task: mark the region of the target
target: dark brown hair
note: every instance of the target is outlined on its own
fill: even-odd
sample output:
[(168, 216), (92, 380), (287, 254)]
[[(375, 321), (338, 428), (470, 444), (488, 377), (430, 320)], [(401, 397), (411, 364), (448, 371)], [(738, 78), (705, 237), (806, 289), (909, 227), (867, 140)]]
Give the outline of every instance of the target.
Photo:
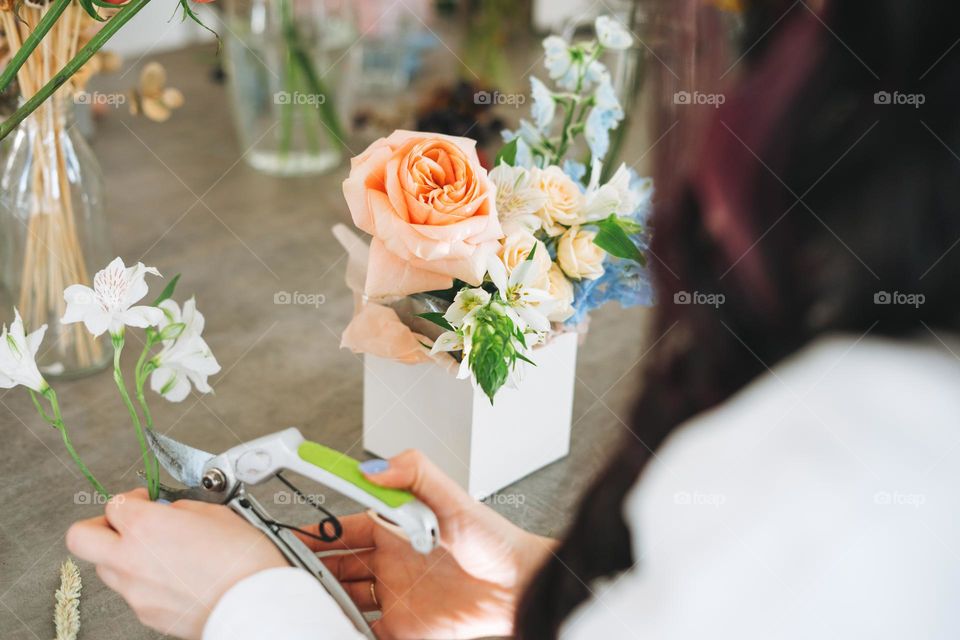
[[(522, 639), (555, 638), (566, 616), (590, 595), (592, 581), (633, 568), (635, 562), (629, 530), (622, 514), (623, 500), (650, 458), (672, 431), (690, 418), (722, 402), (777, 363), (827, 332), (907, 338), (918, 333), (960, 331), (960, 202), (960, 51), (960, 4), (945, 0), (833, 1), (815, 15), (809, 3), (767, 0), (747, 7), (744, 74), (702, 136), (698, 161), (655, 203), (652, 265), (658, 299), (642, 385), (628, 436), (581, 501), (574, 521), (557, 551), (531, 583), (518, 611), (517, 636)], [(676, 292), (722, 293), (726, 301), (719, 306), (673, 304)], [(881, 292), (907, 292), (924, 296), (920, 306), (874, 304)]]

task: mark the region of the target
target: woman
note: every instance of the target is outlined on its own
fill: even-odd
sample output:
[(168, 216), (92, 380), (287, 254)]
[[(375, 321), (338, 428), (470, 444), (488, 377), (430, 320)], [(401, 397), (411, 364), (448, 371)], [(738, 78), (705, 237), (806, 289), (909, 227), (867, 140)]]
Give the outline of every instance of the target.
[[(954, 339), (960, 325), (960, 89), (960, 9), (955, 2), (880, 0), (867, 4), (835, 0), (815, 11), (804, 2), (759, 2), (749, 8), (744, 77), (709, 125), (697, 161), (655, 214), (656, 275), (660, 298), (643, 389), (629, 435), (582, 501), (571, 529), (559, 544), (524, 532), (469, 497), (415, 452), (365, 464), (370, 479), (384, 486), (408, 488), (434, 509), (440, 520), (444, 548), (423, 558), (361, 514), (345, 518), (342, 542), (315, 547), (356, 550), (328, 562), (362, 609), (384, 611), (374, 630), (382, 637), (427, 638), (515, 635), (521, 638), (663, 638), (960, 637), (960, 463), (960, 346)], [(104, 518), (76, 524), (67, 535), (72, 552), (95, 563), (104, 582), (122, 594), (146, 624), (183, 638), (355, 638), (357, 634), (317, 583), (286, 564), (265, 539), (220, 507), (187, 502), (155, 506), (136, 492), (108, 506)], [(681, 304), (708, 295), (715, 304)]]

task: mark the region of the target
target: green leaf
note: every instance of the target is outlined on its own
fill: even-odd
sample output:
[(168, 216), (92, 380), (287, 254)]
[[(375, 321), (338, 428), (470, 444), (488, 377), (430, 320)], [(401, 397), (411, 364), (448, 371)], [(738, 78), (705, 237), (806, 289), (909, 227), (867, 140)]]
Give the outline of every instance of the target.
[(210, 33), (216, 38), (218, 46), (218, 54), (223, 43), (222, 42), (219, 34), (203, 22), (190, 6), (189, 0), (179, 0), (183, 13), (182, 20), (185, 21), (188, 17), (201, 27)]
[(514, 166), (516, 159), (518, 138), (515, 138), (502, 146), (495, 158), (494, 166), (504, 163), (510, 166)]
[(425, 312), (427, 313), (418, 314), (418, 317), (425, 319), (449, 331), (455, 331), (455, 329), (445, 318), (442, 313), (436, 312)]
[(517, 358), (534, 366), (537, 366), (536, 363), (531, 360), (525, 356), (521, 353), (517, 352)]
[(172, 297), (175, 289), (180, 278), (180, 274), (177, 274), (167, 285), (156, 299), (153, 301), (152, 306), (159, 306), (164, 301)]
[(642, 265), (646, 265), (646, 258), (633, 241), (626, 229), (636, 225), (631, 221), (626, 221), (611, 214), (609, 217), (597, 223), (598, 231), (594, 239), (595, 244), (611, 255), (620, 258), (634, 260)]
[(92, 18), (103, 23), (105, 20), (97, 11), (93, 1), (91, 0), (79, 0), (79, 3), (86, 13)]

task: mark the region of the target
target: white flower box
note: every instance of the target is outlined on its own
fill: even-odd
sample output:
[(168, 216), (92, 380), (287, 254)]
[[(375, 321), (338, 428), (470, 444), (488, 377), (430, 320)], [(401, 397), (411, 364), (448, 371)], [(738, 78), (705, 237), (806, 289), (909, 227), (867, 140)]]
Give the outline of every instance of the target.
[(576, 333), (560, 334), (532, 352), (536, 367), (528, 367), (518, 389), (501, 387), (492, 406), (486, 396), (468, 380), (457, 379), (437, 364), (410, 365), (365, 354), (363, 434), (364, 449), (380, 457), (389, 458), (409, 448), (419, 449), (478, 500), (565, 456), (569, 451), (578, 338)]

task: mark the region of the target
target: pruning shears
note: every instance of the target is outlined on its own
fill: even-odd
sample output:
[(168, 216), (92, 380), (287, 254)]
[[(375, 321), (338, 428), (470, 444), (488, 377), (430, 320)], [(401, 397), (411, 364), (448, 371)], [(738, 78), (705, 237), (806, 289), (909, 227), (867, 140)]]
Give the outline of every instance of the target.
[[(435, 514), (409, 492), (378, 486), (368, 481), (359, 470), (358, 461), (342, 453), (304, 438), (298, 429), (290, 428), (237, 446), (217, 455), (191, 447), (151, 429), (146, 430), (149, 444), (161, 464), (186, 489), (172, 489), (161, 485), (161, 498), (171, 501), (190, 499), (227, 506), (267, 536), (293, 566), (306, 570), (318, 580), (338, 603), (357, 628), (369, 638), (375, 638), (366, 620), (335, 577), (309, 548), (293, 533), (292, 528), (273, 519), (246, 488), (277, 477), (293, 488), (279, 473), (288, 470), (333, 489), (370, 509), (375, 520), (408, 539), (414, 550), (423, 554), (429, 553), (439, 545), (439, 528)], [(327, 541), (340, 536), (340, 523), (332, 515), (320, 525), (320, 537)], [(332, 524), (333, 534), (325, 531), (324, 524)]]

